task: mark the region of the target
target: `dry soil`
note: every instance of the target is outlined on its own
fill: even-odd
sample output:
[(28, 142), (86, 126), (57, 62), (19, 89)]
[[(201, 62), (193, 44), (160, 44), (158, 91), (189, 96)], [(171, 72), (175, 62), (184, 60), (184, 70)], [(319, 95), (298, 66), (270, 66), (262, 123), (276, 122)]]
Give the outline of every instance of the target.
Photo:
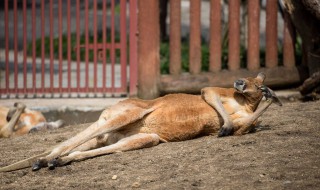
[[(255, 132), (242, 136), (218, 138), (214, 136), (209, 136), (183, 142), (161, 144), (156, 147), (102, 156), (74, 163), (63, 167), (59, 167), (54, 170), (43, 169), (33, 173), (30, 168), (6, 173), (0, 173), (0, 189), (135, 189), (265, 189), (320, 189), (320, 100), (311, 102), (286, 102), (282, 108), (273, 104), (261, 118), (262, 122)], [(88, 124), (74, 126), (70, 126), (50, 132), (41, 132), (11, 139), (0, 139), (0, 167), (42, 152), (46, 149), (70, 137), (87, 126)]]

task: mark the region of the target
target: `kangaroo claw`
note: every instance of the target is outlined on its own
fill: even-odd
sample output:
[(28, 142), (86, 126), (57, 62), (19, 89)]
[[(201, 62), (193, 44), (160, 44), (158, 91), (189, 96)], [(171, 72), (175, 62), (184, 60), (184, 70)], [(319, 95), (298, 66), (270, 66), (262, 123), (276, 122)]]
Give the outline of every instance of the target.
[(262, 91), (264, 97), (266, 97), (266, 99), (272, 99), (273, 103), (278, 104), (276, 105), (282, 106), (282, 103), (281, 102), (274, 92), (274, 91), (267, 87), (268, 86), (263, 85), (258, 88)]
[(36, 161), (32, 166), (32, 171), (37, 171), (41, 169), (42, 167), (41, 163), (38, 161)]
[(51, 160), (49, 163), (48, 161), (48, 166), (49, 170), (54, 170), (57, 165), (58, 167), (58, 160), (56, 159)]

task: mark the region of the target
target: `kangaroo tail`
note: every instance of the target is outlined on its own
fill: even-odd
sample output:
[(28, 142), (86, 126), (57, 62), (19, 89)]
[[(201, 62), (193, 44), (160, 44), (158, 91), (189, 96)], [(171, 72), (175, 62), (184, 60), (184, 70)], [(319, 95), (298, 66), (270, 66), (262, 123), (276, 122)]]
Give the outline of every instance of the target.
[(19, 161), (10, 165), (3, 167), (0, 168), (0, 172), (7, 172), (23, 169), (29, 167), (31, 167), (34, 162), (39, 158), (47, 155), (51, 152), (50, 151), (46, 151), (46, 152), (40, 154), (26, 159), (24, 160)]

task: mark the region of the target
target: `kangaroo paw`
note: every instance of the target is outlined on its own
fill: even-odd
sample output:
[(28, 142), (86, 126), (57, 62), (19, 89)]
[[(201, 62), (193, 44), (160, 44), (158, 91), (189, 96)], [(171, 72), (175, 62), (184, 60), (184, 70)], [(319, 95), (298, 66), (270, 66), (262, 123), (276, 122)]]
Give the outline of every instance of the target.
[(37, 171), (46, 166), (46, 163), (44, 161), (38, 160), (32, 165), (32, 171)]
[(58, 160), (56, 159), (54, 159), (48, 162), (48, 169), (50, 170), (54, 170), (56, 166), (57, 168), (58, 164)]
[(220, 137), (227, 136), (233, 134), (234, 130), (233, 131), (233, 127), (221, 127), (220, 131), (219, 129), (218, 137)]

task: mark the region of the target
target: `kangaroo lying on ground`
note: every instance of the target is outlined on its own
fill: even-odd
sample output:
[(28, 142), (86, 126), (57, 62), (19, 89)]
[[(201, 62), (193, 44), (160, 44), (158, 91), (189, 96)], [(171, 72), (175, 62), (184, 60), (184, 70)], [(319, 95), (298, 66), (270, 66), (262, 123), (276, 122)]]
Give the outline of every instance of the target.
[(0, 137), (11, 137), (23, 135), (32, 132), (40, 130), (52, 129), (61, 127), (65, 123), (61, 120), (53, 122), (46, 122), (46, 120), (42, 113), (40, 112), (28, 109), (24, 104), (20, 103), (15, 103), (13, 108), (9, 108), (0, 106)]
[[(202, 89), (201, 95), (175, 94), (168, 95), (152, 100), (130, 99), (125, 100), (103, 111), (99, 119), (82, 132), (51, 149), (41, 154), (2, 168), (0, 168), (0, 171), (10, 171), (24, 168), (32, 166), (32, 170), (38, 170), (44, 167), (48, 167), (53, 170), (56, 166), (62, 166), (70, 162), (121, 151), (126, 151), (155, 146), (162, 142), (182, 141), (195, 138), (200, 136), (218, 134), (219, 137), (230, 135), (241, 135), (246, 133), (257, 125), (257, 118), (274, 102), (282, 105), (271, 89), (263, 85), (265, 75), (261, 73), (255, 78), (246, 78), (235, 81), (234, 88), (224, 88), (210, 87)], [(258, 108), (258, 106), (264, 95), (267, 98), (266, 103)]]

